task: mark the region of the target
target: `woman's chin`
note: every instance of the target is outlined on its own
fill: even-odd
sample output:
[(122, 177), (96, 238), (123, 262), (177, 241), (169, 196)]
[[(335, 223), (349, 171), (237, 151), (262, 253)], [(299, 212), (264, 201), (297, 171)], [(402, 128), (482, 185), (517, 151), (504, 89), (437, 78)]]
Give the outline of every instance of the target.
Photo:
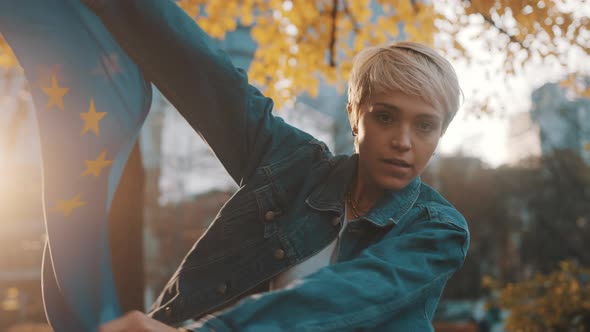
[(385, 176), (383, 176), (376, 180), (376, 184), (383, 189), (393, 191), (399, 191), (406, 187), (416, 176), (410, 177)]

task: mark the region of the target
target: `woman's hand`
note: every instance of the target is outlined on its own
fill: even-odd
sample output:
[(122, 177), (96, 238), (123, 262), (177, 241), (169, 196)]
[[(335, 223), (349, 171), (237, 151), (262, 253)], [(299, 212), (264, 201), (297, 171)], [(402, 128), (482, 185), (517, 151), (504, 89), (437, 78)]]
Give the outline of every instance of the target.
[(104, 324), (99, 327), (99, 332), (174, 332), (178, 332), (178, 330), (162, 323), (149, 317), (145, 314), (139, 311), (131, 311), (122, 317)]

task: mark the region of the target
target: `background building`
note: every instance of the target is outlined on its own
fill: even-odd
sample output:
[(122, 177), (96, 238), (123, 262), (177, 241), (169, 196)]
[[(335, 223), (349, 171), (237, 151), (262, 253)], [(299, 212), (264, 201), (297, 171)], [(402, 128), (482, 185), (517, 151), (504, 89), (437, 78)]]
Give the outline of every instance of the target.
[(556, 150), (570, 150), (581, 156), (586, 163), (590, 165), (590, 100), (586, 98), (570, 98), (566, 90), (555, 83), (548, 83), (537, 89), (532, 93), (533, 108), (531, 113), (533, 121), (539, 126), (540, 131), (541, 151), (544, 156)]

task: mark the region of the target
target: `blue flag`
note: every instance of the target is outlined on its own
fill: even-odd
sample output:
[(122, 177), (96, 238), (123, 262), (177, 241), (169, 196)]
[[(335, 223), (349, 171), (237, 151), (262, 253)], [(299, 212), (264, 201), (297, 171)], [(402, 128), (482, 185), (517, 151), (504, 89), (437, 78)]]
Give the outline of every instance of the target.
[(95, 331), (100, 324), (115, 318), (121, 314), (112, 274), (108, 237), (108, 214), (116, 188), (126, 162), (151, 104), (151, 87), (134, 64), (121, 49), (97, 17), (77, 0), (0, 0), (0, 32), (11, 46), (24, 70), (35, 105), (39, 129), (43, 167), (43, 192), (44, 216), (48, 238), (43, 265), (43, 294), (47, 317), (55, 331)]

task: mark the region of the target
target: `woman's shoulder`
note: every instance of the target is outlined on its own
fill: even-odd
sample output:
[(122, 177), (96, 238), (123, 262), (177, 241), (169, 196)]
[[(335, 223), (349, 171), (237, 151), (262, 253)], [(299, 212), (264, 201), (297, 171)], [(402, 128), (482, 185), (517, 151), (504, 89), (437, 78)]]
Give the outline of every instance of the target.
[(468, 224), (462, 213), (436, 190), (427, 184), (422, 183), (420, 193), (416, 205), (427, 210), (430, 219), (451, 223), (458, 227), (468, 231)]

